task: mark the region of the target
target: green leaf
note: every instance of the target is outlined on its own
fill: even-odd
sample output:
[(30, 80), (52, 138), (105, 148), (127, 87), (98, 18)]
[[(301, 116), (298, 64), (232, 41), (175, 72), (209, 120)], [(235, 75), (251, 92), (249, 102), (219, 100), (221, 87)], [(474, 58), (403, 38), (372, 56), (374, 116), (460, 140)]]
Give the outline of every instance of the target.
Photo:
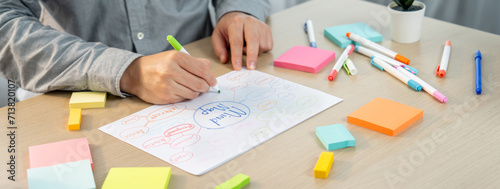
[(412, 5), (414, 1), (415, 0), (393, 0), (397, 5), (403, 8), (403, 10), (408, 10)]

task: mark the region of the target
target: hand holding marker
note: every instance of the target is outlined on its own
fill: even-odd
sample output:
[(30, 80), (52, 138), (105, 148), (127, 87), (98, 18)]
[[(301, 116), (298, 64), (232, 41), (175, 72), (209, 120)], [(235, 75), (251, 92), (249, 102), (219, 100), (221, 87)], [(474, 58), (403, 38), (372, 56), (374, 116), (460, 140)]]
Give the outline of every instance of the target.
[[(167, 38), (167, 39), (172, 46), (178, 51), (183, 52), (189, 55), (190, 55), (182, 46), (172, 35), (168, 35)], [(215, 90), (219, 93), (220, 93), (220, 90), (218, 86), (216, 84), (215, 86), (211, 87)]]

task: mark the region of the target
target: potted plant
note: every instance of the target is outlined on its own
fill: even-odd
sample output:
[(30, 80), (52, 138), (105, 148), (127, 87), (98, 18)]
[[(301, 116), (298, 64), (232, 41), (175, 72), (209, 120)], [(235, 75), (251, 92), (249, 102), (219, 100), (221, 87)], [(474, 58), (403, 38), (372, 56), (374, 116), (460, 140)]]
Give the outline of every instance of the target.
[(388, 6), (389, 11), (391, 14), (391, 25), (392, 39), (397, 42), (404, 43), (412, 43), (418, 41), (420, 38), (422, 27), (422, 23), (426, 7), (425, 4), (419, 1), (409, 0), (393, 0)]

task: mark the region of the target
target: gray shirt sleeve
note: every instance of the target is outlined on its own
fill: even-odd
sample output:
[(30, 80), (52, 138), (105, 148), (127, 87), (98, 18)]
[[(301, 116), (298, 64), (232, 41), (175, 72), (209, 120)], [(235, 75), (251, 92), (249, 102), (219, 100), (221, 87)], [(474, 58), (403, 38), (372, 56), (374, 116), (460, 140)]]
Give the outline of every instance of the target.
[(120, 80), (123, 73), (130, 63), (141, 55), (128, 51), (110, 47), (98, 42), (87, 42), (76, 36), (63, 32), (58, 31), (50, 27), (42, 25), (38, 19), (40, 12), (40, 7), (37, 1), (30, 3), (23, 2), (19, 0), (0, 0), (0, 75), (13, 80), (23, 88), (35, 92), (46, 92), (54, 90), (83, 90), (106, 91), (119, 96), (123, 96), (120, 90)]
[(269, 15), (271, 6), (268, 0), (216, 0), (215, 3), (216, 16), (218, 20), (225, 14), (229, 12), (241, 12), (252, 15), (264, 22)]

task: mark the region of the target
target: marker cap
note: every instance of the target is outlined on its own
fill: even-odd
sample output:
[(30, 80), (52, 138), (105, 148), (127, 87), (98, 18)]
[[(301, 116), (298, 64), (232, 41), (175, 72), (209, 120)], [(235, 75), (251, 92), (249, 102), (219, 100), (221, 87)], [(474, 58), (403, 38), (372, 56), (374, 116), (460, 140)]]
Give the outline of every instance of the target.
[(438, 91), (435, 91), (433, 94), (433, 96), (441, 102), (444, 103), (446, 103), (448, 99), (447, 98), (447, 97)]
[(374, 62), (373, 60), (375, 57), (376, 56), (372, 56), (371, 59), (371, 64), (375, 67), (381, 70), (382, 71), (384, 71), (383, 67), (382, 67)]
[(328, 77), (328, 80), (331, 81), (334, 79), (337, 74), (337, 70), (333, 69), (330, 73)]
[(408, 85), (412, 88), (417, 91), (421, 91), (422, 90), (422, 86), (413, 80), (409, 80), (408, 83)]
[(445, 70), (440, 70), (440, 66), (439, 64), (436, 70), (436, 75), (442, 78), (443, 77), (445, 76), (446, 72)]
[(407, 58), (399, 54), (398, 53), (395, 57), (395, 59), (403, 63), (408, 65), (410, 64), (410, 60)]

